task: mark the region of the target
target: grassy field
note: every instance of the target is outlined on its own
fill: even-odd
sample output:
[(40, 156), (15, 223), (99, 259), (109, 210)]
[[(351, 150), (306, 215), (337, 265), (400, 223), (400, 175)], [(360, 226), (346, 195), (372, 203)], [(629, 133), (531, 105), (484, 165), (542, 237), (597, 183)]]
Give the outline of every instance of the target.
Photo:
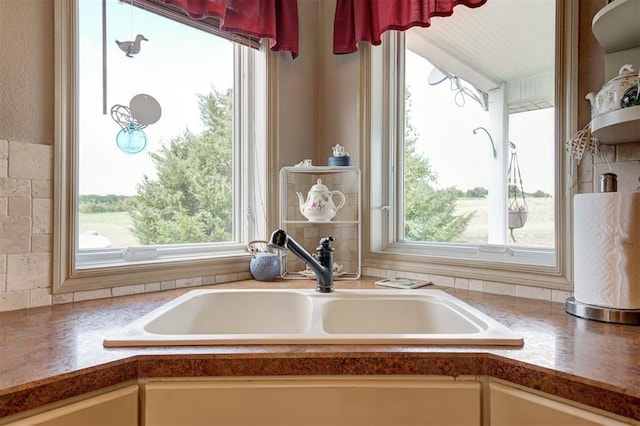
[[(553, 247), (554, 243), (554, 204), (552, 198), (532, 198), (530, 197), (526, 199), (529, 212), (527, 220), (524, 227), (514, 230), (513, 234), (517, 245), (545, 247)], [(460, 199), (457, 204), (456, 213), (463, 213), (471, 211), (476, 212), (467, 230), (462, 236), (461, 241), (475, 243), (487, 243), (487, 199)]]
[(131, 222), (129, 214), (125, 212), (118, 212), (114, 213), (80, 213), (79, 222), (79, 228), (80, 234), (89, 231), (95, 231), (109, 238), (113, 247), (125, 247), (139, 244), (137, 239), (130, 230)]
[[(525, 227), (514, 230), (514, 236), (518, 245), (552, 247), (554, 242), (553, 198), (527, 198), (529, 213)], [(130, 230), (131, 220), (127, 213), (119, 212), (117, 213), (104, 213), (80, 214), (80, 233), (88, 231), (96, 231), (110, 239), (113, 247), (123, 247), (140, 244)], [(487, 243), (487, 199), (460, 199), (457, 204), (456, 213), (460, 214), (465, 212), (474, 211), (475, 215), (466, 231), (461, 238), (461, 242), (478, 243)]]

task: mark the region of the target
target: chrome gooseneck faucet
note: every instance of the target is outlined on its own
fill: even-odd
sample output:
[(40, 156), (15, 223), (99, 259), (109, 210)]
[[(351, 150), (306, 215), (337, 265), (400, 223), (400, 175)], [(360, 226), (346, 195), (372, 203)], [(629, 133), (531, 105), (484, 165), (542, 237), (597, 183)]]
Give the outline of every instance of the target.
[(310, 254), (298, 243), (283, 230), (277, 230), (272, 233), (268, 246), (279, 250), (283, 250), (287, 249), (307, 264), (315, 274), (317, 278), (316, 291), (323, 293), (329, 293), (333, 292), (333, 253), (334, 249), (331, 243), (333, 239), (331, 236), (322, 238), (317, 249), (317, 260)]

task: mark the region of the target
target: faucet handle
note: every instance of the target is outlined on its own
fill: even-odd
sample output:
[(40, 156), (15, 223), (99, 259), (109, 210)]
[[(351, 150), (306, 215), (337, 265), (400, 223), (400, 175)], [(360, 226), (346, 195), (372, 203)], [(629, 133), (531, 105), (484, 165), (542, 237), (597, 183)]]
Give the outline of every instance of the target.
[(334, 247), (330, 244), (335, 240), (331, 236), (327, 236), (327, 237), (322, 238), (319, 243), (319, 246), (315, 249), (318, 251), (334, 251)]

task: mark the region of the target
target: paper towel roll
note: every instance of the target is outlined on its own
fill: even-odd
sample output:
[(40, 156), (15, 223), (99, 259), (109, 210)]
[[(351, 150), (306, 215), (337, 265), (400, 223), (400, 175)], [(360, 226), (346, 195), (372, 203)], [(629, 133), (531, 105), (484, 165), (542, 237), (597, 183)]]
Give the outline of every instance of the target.
[(577, 194), (574, 199), (574, 298), (579, 302), (599, 306), (620, 309), (640, 309), (640, 193), (620, 192), (601, 193)]

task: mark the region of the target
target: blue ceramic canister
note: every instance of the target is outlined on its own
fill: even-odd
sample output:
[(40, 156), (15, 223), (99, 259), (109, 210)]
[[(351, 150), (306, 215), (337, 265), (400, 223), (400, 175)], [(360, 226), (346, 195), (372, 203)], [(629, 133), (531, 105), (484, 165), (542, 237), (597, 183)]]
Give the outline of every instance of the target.
[(328, 158), (328, 165), (331, 166), (351, 166), (352, 162), (351, 161), (351, 157), (349, 156), (331, 156), (329, 157)]

